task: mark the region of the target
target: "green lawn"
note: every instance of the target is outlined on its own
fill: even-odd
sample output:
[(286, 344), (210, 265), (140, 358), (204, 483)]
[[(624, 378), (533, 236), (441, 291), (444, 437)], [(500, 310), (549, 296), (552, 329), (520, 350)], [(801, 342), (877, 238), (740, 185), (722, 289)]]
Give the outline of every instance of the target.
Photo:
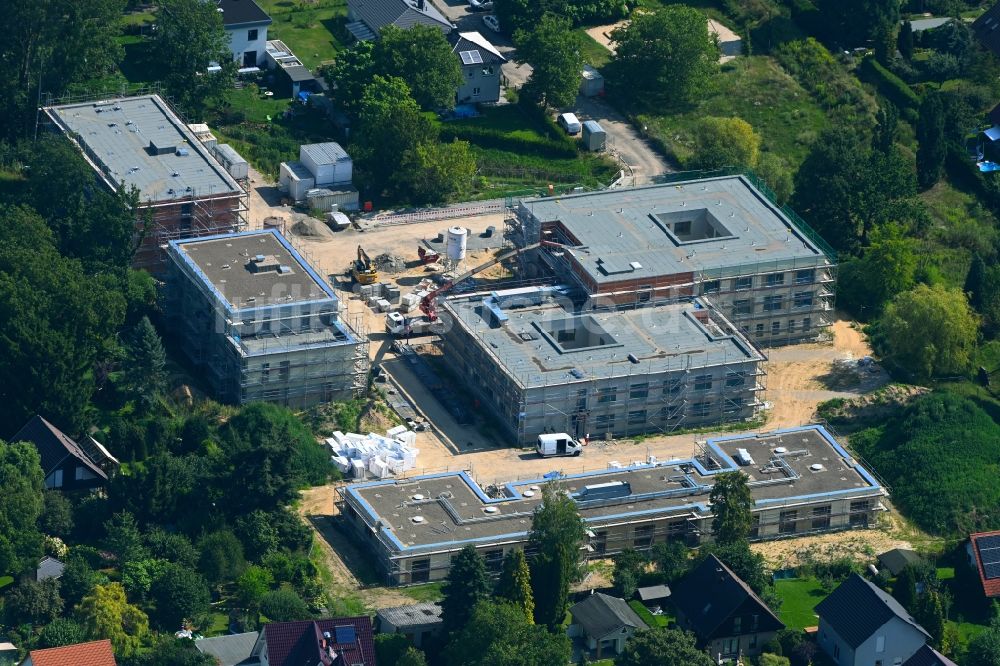
[(724, 66), (713, 91), (702, 96), (693, 107), (663, 114), (643, 114), (639, 118), (653, 136), (659, 139), (681, 164), (691, 155), (691, 131), (696, 122), (704, 116), (732, 117), (737, 116), (750, 123), (762, 138), (762, 147), (786, 160), (793, 168), (797, 168), (808, 152), (811, 143), (827, 124), (825, 115), (807, 92), (769, 56), (740, 57)]
[(671, 616), (666, 614), (654, 615), (638, 600), (631, 600), (629, 605), (648, 627), (667, 627), (675, 619)]
[(229, 634), (229, 618), (228, 613), (217, 611), (211, 612), (211, 624), (202, 629), (201, 633), (205, 636), (220, 636)]
[(12, 584), (14, 580), (12, 576), (0, 576), (0, 590)]
[(419, 603), (440, 601), (443, 597), (442, 589), (444, 584), (443, 582), (434, 582), (399, 589), (402, 593)]
[(814, 612), (815, 606), (829, 594), (823, 589), (818, 580), (811, 578), (800, 579), (786, 579), (775, 581), (775, 591), (782, 600), (779, 617), (789, 628), (800, 629), (818, 624), (818, 620)]
[(576, 32), (579, 36), (579, 48), (585, 63), (599, 69), (611, 59), (611, 52), (604, 46), (591, 37), (582, 27)]
[(946, 625), (954, 626), (957, 630), (962, 644), (966, 644), (972, 639), (987, 630), (988, 626), (969, 622), (958, 622), (947, 620)]
[(281, 39), (309, 69), (315, 69), (318, 65), (333, 60), (338, 52), (351, 43), (344, 26), (347, 10), (346, 0), (259, 0), (259, 4), (271, 17), (273, 22), (268, 30), (268, 39)]

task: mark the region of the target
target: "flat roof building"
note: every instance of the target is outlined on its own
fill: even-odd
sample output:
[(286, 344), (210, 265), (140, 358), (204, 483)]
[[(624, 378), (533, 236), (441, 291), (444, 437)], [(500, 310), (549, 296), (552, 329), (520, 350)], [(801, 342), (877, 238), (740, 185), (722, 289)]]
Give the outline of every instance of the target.
[(486, 408), (491, 410), (508, 435), (521, 444), (532, 444), (540, 433), (565, 431), (576, 437), (628, 436), (649, 432), (662, 432), (753, 418), (761, 404), (758, 396), (763, 389), (765, 356), (705, 300), (693, 300), (620, 311), (578, 309), (569, 298), (570, 290), (563, 287), (535, 287), (452, 297), (444, 302), (442, 310), (453, 323), (444, 331), (445, 358)]
[(535, 251), (536, 259), (560, 276), (581, 286), (599, 307), (631, 306), (708, 295), (719, 308), (757, 342), (769, 346), (813, 339), (831, 320), (835, 259), (832, 251), (799, 220), (769, 200), (746, 176), (727, 176), (564, 196), (522, 200), (508, 224), (508, 235), (521, 247), (547, 239), (570, 246), (562, 253)]
[(114, 192), (123, 186), (137, 188), (143, 208), (152, 212), (152, 226), (146, 233), (134, 261), (138, 267), (161, 270), (164, 257), (160, 247), (170, 240), (235, 231), (246, 226), (246, 189), (213, 156), (162, 98), (155, 94), (51, 106), (42, 109), (51, 123), (76, 144), (101, 181)]
[(748, 475), (755, 504), (751, 540), (758, 540), (868, 526), (883, 507), (884, 487), (822, 427), (816, 425), (759, 434), (741, 434), (696, 442), (692, 457), (568, 475), (491, 485), (486, 491), (464, 471), (349, 485), (339, 489), (341, 512), (372, 552), (390, 584), (413, 584), (446, 578), (453, 555), (469, 543), (477, 547), (492, 572), (499, 573), (506, 551), (525, 547), (533, 515), (543, 499), (542, 486), (548, 483), (571, 495), (588, 530), (584, 557), (604, 558), (625, 548), (645, 550), (658, 543), (679, 540), (692, 546), (710, 538), (712, 517), (708, 498), (717, 473), (738, 470)]
[(349, 399), (362, 393), (366, 385), (368, 368), (367, 337), (343, 320), (340, 302), (332, 289), (280, 233), (274, 229), (169, 242), (168, 253), (171, 262), (164, 307), (172, 330), (183, 341), (182, 348), (196, 365), (202, 366), (219, 400), (240, 404), (258, 399), (300, 408), (336, 399)]

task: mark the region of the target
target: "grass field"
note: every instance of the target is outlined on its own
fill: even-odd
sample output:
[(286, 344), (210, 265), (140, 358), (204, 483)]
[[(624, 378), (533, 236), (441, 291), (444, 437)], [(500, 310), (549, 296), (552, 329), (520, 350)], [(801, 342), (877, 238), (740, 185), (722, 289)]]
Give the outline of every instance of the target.
[(0, 576), (0, 590), (12, 584), (14, 580), (12, 576)]
[(704, 116), (739, 117), (751, 124), (762, 137), (762, 148), (780, 156), (796, 169), (808, 152), (810, 144), (827, 124), (825, 115), (808, 93), (771, 58), (764, 56), (752, 56), (738, 59), (724, 66), (713, 91), (702, 96), (693, 107), (667, 114), (643, 114), (639, 119), (664, 145), (682, 165), (691, 153), (690, 135), (695, 123)]
[(416, 602), (420, 603), (441, 601), (443, 595), (442, 590), (444, 582), (436, 582), (399, 589), (403, 594), (411, 598)]
[(579, 29), (577, 33), (579, 36), (579, 48), (580, 52), (583, 57), (584, 62), (598, 69), (606, 64), (611, 58), (612, 54), (608, 49), (594, 39), (583, 29)]
[(346, 0), (259, 0), (259, 4), (271, 17), (273, 22), (268, 30), (268, 39), (281, 39), (309, 69), (314, 69), (320, 64), (331, 61), (349, 42), (344, 26), (347, 11)]
[(775, 592), (781, 597), (782, 603), (779, 613), (779, 617), (789, 628), (800, 629), (818, 624), (818, 620), (814, 612), (815, 606), (829, 594), (823, 589), (818, 580), (811, 578), (795, 578), (775, 581)]
[(629, 605), (648, 627), (667, 627), (674, 618), (666, 614), (654, 615), (638, 600), (631, 600)]

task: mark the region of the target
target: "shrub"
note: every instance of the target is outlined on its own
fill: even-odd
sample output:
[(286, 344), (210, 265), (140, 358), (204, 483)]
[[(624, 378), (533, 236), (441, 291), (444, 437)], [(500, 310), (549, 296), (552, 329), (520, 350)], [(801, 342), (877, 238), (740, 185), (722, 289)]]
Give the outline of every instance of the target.
[(859, 75), (874, 86), (891, 101), (898, 106), (909, 109), (916, 109), (919, 105), (920, 101), (917, 95), (904, 81), (881, 65), (872, 57), (868, 57), (863, 60), (859, 69)]
[(445, 124), (441, 128), (441, 141), (463, 140), (484, 148), (489, 148), (518, 153), (528, 153), (550, 158), (574, 158), (579, 154), (575, 144), (540, 137), (536, 138), (510, 134), (494, 128), (482, 126)]

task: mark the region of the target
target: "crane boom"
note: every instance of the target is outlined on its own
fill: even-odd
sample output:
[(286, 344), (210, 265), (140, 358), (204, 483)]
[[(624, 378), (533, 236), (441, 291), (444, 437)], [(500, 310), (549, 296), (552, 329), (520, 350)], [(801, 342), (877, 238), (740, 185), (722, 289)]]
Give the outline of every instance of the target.
[(435, 321), (437, 317), (435, 302), (438, 297), (451, 289), (457, 284), (497, 264), (529, 251), (542, 247), (552, 247), (565, 248), (570, 247), (557, 242), (544, 240), (521, 248), (515, 249), (496, 256), (488, 261), (478, 265), (458, 276), (446, 282), (423, 297), (420, 303), (420, 309), (430, 321)]

